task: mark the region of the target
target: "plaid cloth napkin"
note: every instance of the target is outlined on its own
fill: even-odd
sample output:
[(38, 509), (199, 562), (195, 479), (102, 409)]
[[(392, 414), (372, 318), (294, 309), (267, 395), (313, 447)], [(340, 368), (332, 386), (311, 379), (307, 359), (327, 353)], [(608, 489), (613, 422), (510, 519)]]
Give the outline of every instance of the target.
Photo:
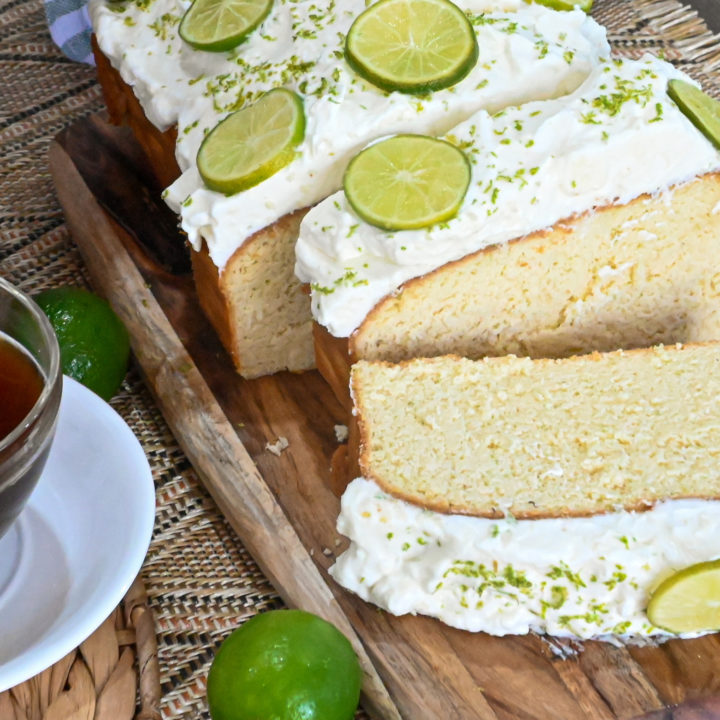
[(51, 36), (53, 40), (67, 57), (76, 61), (94, 64), (90, 41), (91, 31), (91, 24), (87, 9), (87, 0), (44, 0), (45, 12)]

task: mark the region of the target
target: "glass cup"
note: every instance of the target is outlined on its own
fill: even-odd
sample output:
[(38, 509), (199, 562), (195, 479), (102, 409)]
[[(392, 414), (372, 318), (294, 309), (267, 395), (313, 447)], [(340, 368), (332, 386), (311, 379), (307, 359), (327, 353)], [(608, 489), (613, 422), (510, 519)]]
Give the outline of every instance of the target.
[[(6, 427), (0, 440), (0, 537), (5, 534), (23, 508), (36, 484), (47, 459), (55, 430), (62, 389), (62, 380), (59, 346), (53, 329), (43, 311), (26, 295), (0, 277), (0, 377), (5, 377), (0, 388), (0, 414), (10, 427)], [(15, 422), (13, 413), (26, 406), (30, 409)], [(28, 383), (18, 378), (34, 380)], [(23, 372), (14, 372), (18, 368)]]

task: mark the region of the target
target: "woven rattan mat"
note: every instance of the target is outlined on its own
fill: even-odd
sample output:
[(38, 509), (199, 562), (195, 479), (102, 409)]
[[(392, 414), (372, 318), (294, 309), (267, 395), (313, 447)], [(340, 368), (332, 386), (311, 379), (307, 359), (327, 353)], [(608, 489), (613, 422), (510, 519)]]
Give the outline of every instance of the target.
[[(208, 718), (205, 701), (205, 678), (213, 653), (224, 637), (244, 619), (268, 608), (281, 606), (279, 599), (200, 484), (135, 371), (131, 370), (113, 405), (138, 436), (149, 458), (157, 490), (158, 506), (155, 533), (141, 573), (155, 614), (163, 700), (162, 711), (165, 718)], [(47, 167), (46, 152), (52, 137), (75, 119), (102, 109), (101, 95), (92, 68), (66, 61), (53, 45), (48, 34), (41, 0), (9, 0), (0, 6), (0, 274), (29, 292), (65, 284), (89, 284), (81, 259), (67, 232)], [(610, 29), (610, 42), (623, 54), (661, 53), (717, 94), (716, 74), (720, 66), (720, 38), (713, 36), (690, 9), (673, 0), (597, 0), (593, 16)]]
[[(212, 655), (223, 638), (245, 618), (282, 603), (204, 491), (134, 369), (111, 404), (129, 424), (143, 446), (150, 462), (157, 490), (157, 514), (152, 543), (141, 573), (155, 617), (164, 717), (206, 718), (205, 679)], [(45, 16), (40, 0), (11, 0), (0, 5), (0, 275), (29, 292), (65, 284), (88, 285), (88, 279), (79, 254), (67, 232), (46, 163), (49, 140), (75, 119), (103, 108), (93, 68), (66, 61), (53, 46), (45, 26)]]

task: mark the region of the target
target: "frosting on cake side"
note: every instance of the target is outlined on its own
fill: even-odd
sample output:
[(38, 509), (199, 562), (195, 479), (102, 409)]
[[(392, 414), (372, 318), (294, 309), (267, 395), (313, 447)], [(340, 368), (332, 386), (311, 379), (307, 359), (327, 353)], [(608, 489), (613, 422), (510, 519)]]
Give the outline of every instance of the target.
[(633, 637), (670, 637), (667, 632), (650, 624), (644, 612), (651, 592), (667, 575), (695, 563), (720, 557), (720, 501), (682, 500), (658, 503), (653, 509), (639, 513), (619, 512), (584, 518), (529, 520), (496, 520), (436, 513), (389, 496), (370, 480), (357, 478), (346, 488), (337, 530), (350, 539), (350, 545), (330, 571), (335, 580), (356, 594), (396, 615), (416, 613), (432, 616), (454, 627), (500, 635), (534, 632), (585, 639), (610, 636)]

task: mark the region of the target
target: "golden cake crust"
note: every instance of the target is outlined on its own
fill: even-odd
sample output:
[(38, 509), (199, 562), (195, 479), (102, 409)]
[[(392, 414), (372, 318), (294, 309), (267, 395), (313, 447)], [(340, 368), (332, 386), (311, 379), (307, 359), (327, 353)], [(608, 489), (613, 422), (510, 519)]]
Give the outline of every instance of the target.
[(93, 34), (92, 43), (98, 78), (111, 123), (117, 125), (128, 125), (132, 130), (135, 138), (142, 148), (159, 183), (164, 189), (180, 176), (180, 170), (175, 158), (175, 148), (177, 137), (177, 130), (173, 127), (161, 133), (147, 118), (131, 87), (124, 82), (121, 77), (98, 47), (96, 39)]

